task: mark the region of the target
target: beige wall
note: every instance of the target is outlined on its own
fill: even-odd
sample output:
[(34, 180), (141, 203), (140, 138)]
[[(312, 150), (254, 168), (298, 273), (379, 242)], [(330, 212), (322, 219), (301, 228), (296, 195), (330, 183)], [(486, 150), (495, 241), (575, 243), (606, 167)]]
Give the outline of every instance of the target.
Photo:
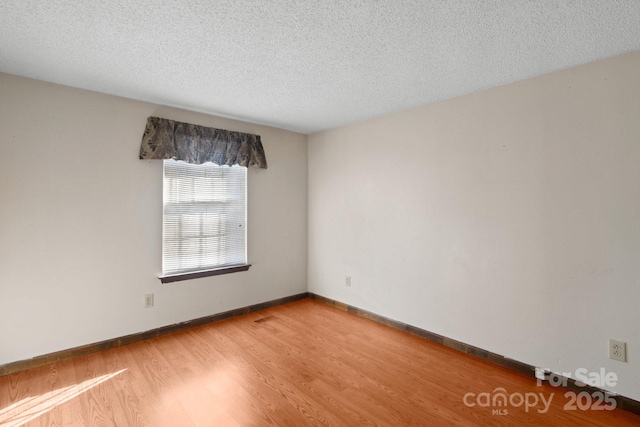
[[(522, 361), (558, 372), (574, 372), (579, 368), (613, 371), (621, 377), (615, 392), (640, 400), (640, 170), (640, 52), (634, 53), (309, 136), (309, 244), (308, 285), (310, 291)], [(628, 342), (628, 364), (608, 359), (608, 338)], [(352, 287), (344, 287), (346, 274), (352, 276)]]
[[(0, 329), (0, 364), (171, 324), (306, 291), (307, 137), (301, 134), (164, 107), (16, 77), (0, 73)], [(138, 160), (139, 145), (147, 117), (151, 115), (261, 135), (270, 169), (248, 171), (248, 250), (250, 271), (162, 285), (157, 278), (161, 271), (162, 162)], [(147, 293), (155, 293), (155, 308), (145, 309), (142, 300)]]

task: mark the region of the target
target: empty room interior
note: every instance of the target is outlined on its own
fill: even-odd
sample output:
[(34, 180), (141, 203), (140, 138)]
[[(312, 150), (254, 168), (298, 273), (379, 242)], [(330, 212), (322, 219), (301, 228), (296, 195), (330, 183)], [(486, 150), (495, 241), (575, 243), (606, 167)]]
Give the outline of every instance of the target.
[(640, 1), (618, 1), (256, 1), (153, 0), (97, 2), (3, 0), (0, 9), (0, 425), (257, 425), (640, 425)]

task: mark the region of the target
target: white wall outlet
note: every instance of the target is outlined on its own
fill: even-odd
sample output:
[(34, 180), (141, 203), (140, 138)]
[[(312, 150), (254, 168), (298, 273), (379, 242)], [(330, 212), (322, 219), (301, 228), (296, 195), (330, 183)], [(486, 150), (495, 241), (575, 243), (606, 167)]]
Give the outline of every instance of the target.
[(347, 287), (351, 287), (351, 276), (345, 276), (345, 286)]
[(626, 362), (626, 343), (612, 339), (609, 339), (609, 358), (617, 360), (624, 362)]
[(145, 297), (145, 308), (149, 308), (154, 306), (154, 294), (146, 294)]

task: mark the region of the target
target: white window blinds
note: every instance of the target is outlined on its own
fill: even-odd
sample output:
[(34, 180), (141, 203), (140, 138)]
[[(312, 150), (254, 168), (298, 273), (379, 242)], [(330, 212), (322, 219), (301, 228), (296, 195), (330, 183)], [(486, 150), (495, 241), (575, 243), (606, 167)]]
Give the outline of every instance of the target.
[(164, 161), (163, 198), (163, 275), (193, 272), (246, 264), (246, 168), (239, 166), (219, 166), (211, 163), (193, 164), (168, 159)]

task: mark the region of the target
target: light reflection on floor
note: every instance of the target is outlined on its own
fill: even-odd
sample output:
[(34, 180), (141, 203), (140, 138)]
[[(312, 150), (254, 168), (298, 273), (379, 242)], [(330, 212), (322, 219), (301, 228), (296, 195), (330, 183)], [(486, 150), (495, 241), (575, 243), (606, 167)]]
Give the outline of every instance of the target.
[(151, 420), (151, 424), (155, 426), (173, 426), (182, 424), (182, 419), (188, 419), (195, 425), (229, 426), (248, 425), (257, 425), (250, 415), (251, 411), (245, 411), (245, 405), (251, 401), (252, 397), (245, 387), (253, 388), (248, 385), (253, 378), (245, 373), (245, 369), (230, 362), (221, 362), (215, 367), (210, 368), (205, 372), (199, 373), (197, 378), (190, 378), (188, 374), (184, 374), (180, 377), (180, 381), (167, 386), (158, 396), (157, 407), (161, 409), (154, 414), (156, 418)]
[(119, 371), (94, 378), (86, 380), (81, 383), (59, 388), (36, 396), (30, 396), (5, 408), (0, 409), (0, 426), (5, 427), (18, 427), (46, 413), (55, 407), (64, 403), (76, 397), (98, 385), (126, 371), (126, 368)]

